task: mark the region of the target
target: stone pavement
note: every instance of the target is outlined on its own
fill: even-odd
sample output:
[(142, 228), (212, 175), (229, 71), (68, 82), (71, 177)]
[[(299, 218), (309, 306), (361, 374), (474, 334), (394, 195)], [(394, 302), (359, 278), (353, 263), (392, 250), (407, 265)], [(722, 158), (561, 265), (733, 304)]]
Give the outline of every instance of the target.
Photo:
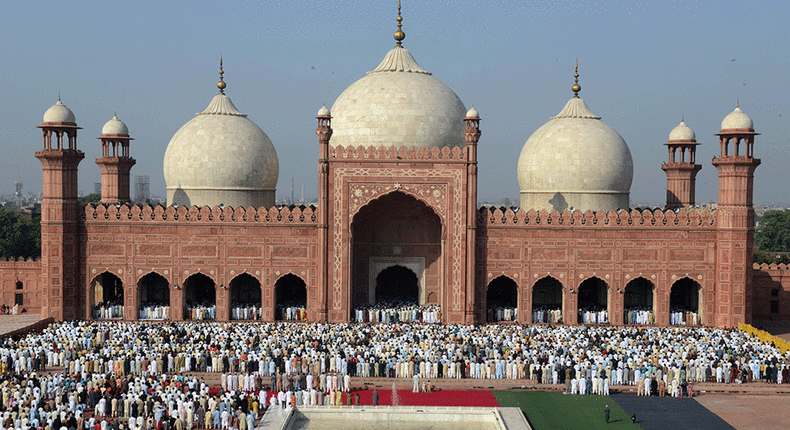
[(40, 313), (22, 313), (17, 315), (0, 315), (0, 335), (8, 333), (37, 323), (41, 318)]

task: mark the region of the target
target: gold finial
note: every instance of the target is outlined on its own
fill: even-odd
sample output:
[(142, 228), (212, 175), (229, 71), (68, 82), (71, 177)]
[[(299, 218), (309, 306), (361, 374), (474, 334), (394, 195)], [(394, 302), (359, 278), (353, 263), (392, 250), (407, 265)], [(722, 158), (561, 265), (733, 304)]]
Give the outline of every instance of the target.
[(736, 108), (739, 108), (739, 98), (737, 98), (736, 101)]
[(394, 33), (394, 37), (397, 42), (397, 46), (402, 46), (402, 40), (405, 39), (405, 33), (401, 30), (402, 25), (401, 6), (401, 1), (399, 0), (398, 3), (398, 16), (396, 19), (398, 23), (398, 30)]
[(61, 100), (61, 95), (59, 91), (58, 93), (58, 102), (62, 101)]
[(224, 72), (223, 69), (223, 64), (222, 55), (220, 58), (220, 68), (219, 72), (220, 78), (219, 83), (218, 81), (217, 86), (219, 89), (219, 94), (224, 94), (224, 89), (226, 88), (226, 84), (223, 79)]
[(682, 115), (682, 117), (681, 122), (684, 123), (684, 115)]
[(581, 87), (578, 82), (578, 76), (579, 78), (578, 69), (578, 59), (576, 59), (575, 70), (574, 76), (575, 80), (575, 84), (572, 86), (572, 90), (574, 93), (574, 97), (578, 99), (578, 94), (581, 89)]

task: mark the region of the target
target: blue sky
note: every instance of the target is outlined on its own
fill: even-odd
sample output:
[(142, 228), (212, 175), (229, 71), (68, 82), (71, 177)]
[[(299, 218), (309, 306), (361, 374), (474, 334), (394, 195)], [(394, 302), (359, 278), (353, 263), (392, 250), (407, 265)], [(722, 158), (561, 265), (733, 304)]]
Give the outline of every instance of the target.
[[(574, 61), (579, 58), (581, 94), (590, 108), (624, 137), (633, 155), (635, 168), (631, 202), (664, 202), (667, 177), (659, 167), (666, 158), (666, 139), (683, 115), (701, 143), (696, 160), (703, 165), (697, 179), (697, 202), (716, 200), (717, 174), (710, 161), (718, 150), (716, 131), (739, 98), (741, 108), (753, 118), (758, 135), (754, 154), (763, 160), (755, 175), (755, 203), (790, 202), (786, 184), (790, 182), (788, 82), (790, 38), (785, 21), (790, 14), (789, 1), (671, 1), (464, 0), (452, 1), (403, 0), (405, 44), (422, 67), (451, 87), (468, 108), (473, 106), (481, 113), (483, 134), (479, 146), (479, 193), (482, 201), (518, 196), (516, 163), (524, 141), (570, 99)], [(12, 193), (14, 180), (23, 182), (26, 191), (41, 192), (41, 166), (33, 153), (42, 146), (38, 125), (59, 94), (75, 115), (81, 129), (77, 146), (87, 154), (80, 166), (79, 189), (88, 194), (101, 176), (93, 160), (100, 155), (100, 127), (116, 112), (131, 130), (133, 156), (138, 160), (131, 175), (150, 175), (152, 194), (165, 196), (162, 162), (166, 147), (174, 133), (215, 96), (219, 55), (224, 56), (226, 91), (236, 106), (268, 134), (278, 151), (280, 166), (278, 197), (288, 197), (293, 176), (297, 198), (303, 184), (306, 198), (316, 197), (317, 144), (314, 115), (323, 104), (330, 106), (344, 89), (375, 67), (394, 44), (392, 34), (396, 29), (397, 1), (302, 1), (274, 2), (197, 0), (180, 2), (40, 1), (7, 1), (0, 3), (0, 41), (3, 113), (0, 117), (0, 193)]]

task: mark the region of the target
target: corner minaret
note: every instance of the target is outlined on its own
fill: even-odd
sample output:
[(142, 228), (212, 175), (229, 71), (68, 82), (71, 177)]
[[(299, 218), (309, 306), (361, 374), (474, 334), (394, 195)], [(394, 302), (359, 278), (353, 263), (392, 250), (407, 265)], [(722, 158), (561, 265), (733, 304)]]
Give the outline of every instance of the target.
[(79, 234), (80, 208), (77, 187), (78, 166), (85, 154), (77, 149), (77, 126), (74, 114), (61, 101), (59, 96), (57, 103), (46, 111), (41, 126), (43, 137), (43, 149), (34, 154), (41, 161), (43, 169), (43, 197), (41, 207), (42, 297), (42, 318), (52, 317), (58, 320), (70, 320), (83, 317), (80, 307), (83, 302), (79, 268), (80, 245)]
[(101, 203), (125, 203), (130, 202), (130, 171), (136, 162), (134, 158), (130, 157), (129, 145), (131, 140), (127, 126), (114, 115), (112, 119), (105, 124), (102, 129), (102, 134), (99, 138), (102, 145), (102, 157), (95, 160), (101, 170), (101, 186), (102, 192)]
[(682, 120), (680, 124), (671, 131), (667, 144), (668, 150), (668, 161), (661, 166), (667, 176), (667, 193), (666, 208), (671, 209), (694, 206), (695, 202), (695, 189), (696, 175), (702, 166), (696, 163), (696, 148), (698, 144), (693, 130)]
[(712, 164), (717, 168), (719, 176), (718, 187), (718, 208), (716, 212), (716, 219), (718, 232), (716, 289), (714, 298), (716, 321), (712, 323), (718, 326), (735, 326), (739, 323), (751, 323), (751, 286), (754, 231), (753, 186), (754, 171), (762, 160), (754, 158), (753, 149), (754, 137), (759, 134), (754, 131), (752, 119), (737, 107), (722, 122), (718, 135), (720, 140), (720, 155), (712, 160)]
[(329, 145), (333, 132), (331, 126), (331, 111), (324, 105), (318, 112), (316, 117), (317, 121), (316, 135), (319, 142), (318, 191), (318, 229), (319, 243), (318, 247), (319, 259), (319, 283), (317, 303), (319, 308), (310, 313), (314, 321), (326, 322), (328, 318), (328, 309), (329, 273), (331, 253), (329, 253), (330, 245), (329, 229), (330, 195), (330, 180)]

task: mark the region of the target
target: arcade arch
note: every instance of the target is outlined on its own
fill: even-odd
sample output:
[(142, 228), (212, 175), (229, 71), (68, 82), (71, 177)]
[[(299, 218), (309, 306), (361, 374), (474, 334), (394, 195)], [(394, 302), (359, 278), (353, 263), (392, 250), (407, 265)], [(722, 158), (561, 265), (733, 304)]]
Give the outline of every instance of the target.
[(699, 283), (688, 277), (684, 277), (674, 282), (670, 291), (670, 325), (698, 325), (702, 323), (699, 312), (699, 306), (701, 295), (701, 287)]
[(261, 284), (259, 280), (253, 276), (247, 273), (242, 273), (231, 280), (229, 284), (230, 290), (230, 320), (255, 320), (261, 318), (261, 309), (262, 303)]
[(123, 283), (119, 277), (106, 271), (94, 277), (91, 283), (91, 306), (93, 319), (123, 319), (124, 315), (124, 292)]
[(157, 320), (170, 318), (170, 283), (165, 277), (155, 272), (151, 272), (140, 278), (138, 282), (138, 318), (141, 320)]
[(488, 284), (486, 296), (487, 318), (487, 322), (509, 321), (513, 321), (517, 320), (518, 297), (518, 286), (514, 280), (504, 275), (501, 275), (493, 280)]
[(306, 320), (306, 309), (307, 295), (306, 284), (304, 280), (295, 274), (290, 273), (284, 275), (277, 280), (275, 284), (275, 320), (298, 320), (302, 321)]
[(655, 324), (655, 308), (654, 293), (655, 287), (653, 283), (647, 279), (641, 276), (632, 280), (626, 285), (624, 295), (624, 324)]
[(539, 280), (533, 285), (532, 292), (532, 323), (562, 323), (564, 311), (563, 292), (563, 286), (561, 282), (552, 276), (545, 276)]
[(395, 264), (381, 271), (376, 277), (374, 292), (375, 294), (375, 303), (388, 303), (419, 304), (420, 289), (418, 276), (414, 271), (406, 267)]
[(578, 288), (578, 297), (579, 323), (588, 324), (600, 324), (609, 322), (608, 313), (608, 284), (600, 278), (593, 276), (583, 281)]
[(184, 320), (214, 320), (216, 317), (216, 285), (213, 279), (206, 275), (201, 273), (196, 273), (191, 275), (183, 282), (184, 300)]

